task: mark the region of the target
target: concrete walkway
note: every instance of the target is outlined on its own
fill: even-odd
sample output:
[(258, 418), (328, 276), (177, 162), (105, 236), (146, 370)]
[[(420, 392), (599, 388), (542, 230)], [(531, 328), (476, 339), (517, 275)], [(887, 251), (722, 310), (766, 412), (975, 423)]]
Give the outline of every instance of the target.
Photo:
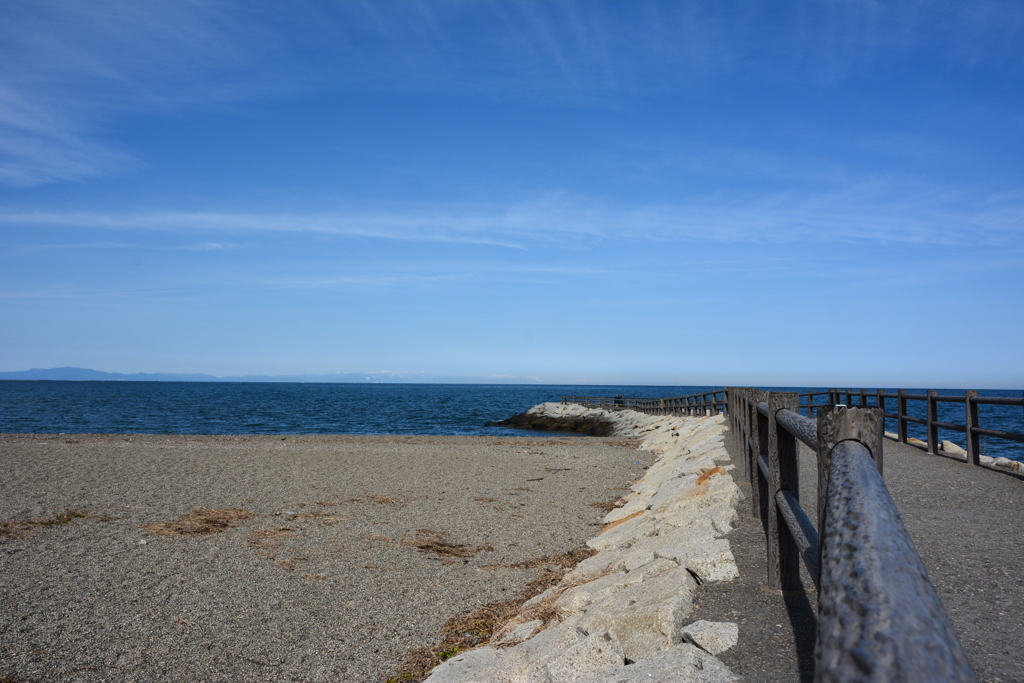
[[(1019, 475), (982, 467), (973, 467), (955, 458), (926, 454), (922, 449), (885, 439), (885, 481), (976, 672), (982, 681), (1007, 683), (1024, 680), (1024, 514), (1024, 481)], [(813, 670), (813, 651), (816, 605), (813, 583), (804, 575), (805, 596), (785, 598), (766, 589), (765, 544), (760, 521), (750, 516), (750, 498), (740, 503), (741, 519), (729, 538), (741, 573), (739, 581), (707, 587), (693, 618), (740, 621), (740, 645), (720, 657), (733, 671), (752, 681), (809, 681)], [(815, 455), (801, 445), (801, 502), (813, 519), (816, 496)], [(735, 444), (728, 438), (726, 444), (737, 465), (733, 477), (749, 497), (748, 476)]]

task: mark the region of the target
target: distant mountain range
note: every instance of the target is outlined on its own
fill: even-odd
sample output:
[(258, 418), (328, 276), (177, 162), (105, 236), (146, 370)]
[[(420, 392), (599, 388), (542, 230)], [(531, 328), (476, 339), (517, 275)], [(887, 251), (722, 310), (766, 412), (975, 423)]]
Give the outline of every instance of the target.
[(137, 373), (127, 374), (106, 372), (83, 368), (62, 367), (46, 369), (37, 368), (24, 371), (0, 372), (0, 380), (110, 381), (233, 382), (291, 382), (324, 383), (448, 383), (471, 384), (539, 384), (540, 380), (530, 377), (496, 376), (491, 377), (434, 375), (422, 372), (387, 372), (286, 375), (277, 376), (255, 375), (217, 377), (212, 375), (176, 373)]

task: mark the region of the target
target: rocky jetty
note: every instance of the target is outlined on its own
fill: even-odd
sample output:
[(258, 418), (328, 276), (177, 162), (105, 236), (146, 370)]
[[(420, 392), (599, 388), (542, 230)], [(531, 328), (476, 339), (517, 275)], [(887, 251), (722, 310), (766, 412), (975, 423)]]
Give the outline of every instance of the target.
[(512, 419), (522, 426), (548, 430), (566, 429), (642, 438), (641, 448), (659, 454), (656, 462), (607, 516), (601, 532), (587, 544), (599, 552), (580, 563), (556, 586), (533, 598), (485, 646), (456, 655), (437, 667), (427, 680), (431, 683), (510, 682), (558, 683), (578, 681), (617, 683), (672, 681), (710, 683), (740, 681), (715, 656), (736, 644), (739, 629), (735, 623), (690, 622), (695, 590), (703, 583), (732, 580), (738, 573), (726, 536), (731, 530), (740, 493), (728, 472), (733, 468), (723, 445), (724, 417), (650, 416), (628, 410), (610, 411), (585, 409), (577, 405), (544, 403)]
[(634, 411), (609, 411), (598, 409), (588, 409), (576, 404), (542, 403), (524, 412), (494, 424), (495, 426), (550, 431), (567, 431), (583, 433), (593, 436), (610, 436), (623, 434), (622, 427), (625, 422), (629, 422), (629, 418), (621, 419), (625, 413), (635, 415)]

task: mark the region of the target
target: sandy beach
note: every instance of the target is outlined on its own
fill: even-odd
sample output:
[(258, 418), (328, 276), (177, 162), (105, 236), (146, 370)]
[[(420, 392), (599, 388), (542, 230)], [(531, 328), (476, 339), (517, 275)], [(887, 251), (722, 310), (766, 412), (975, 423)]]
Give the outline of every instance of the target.
[[(616, 500), (650, 463), (650, 454), (636, 451), (634, 441), (614, 438), (531, 438), (392, 436), (285, 436), (21, 435), (0, 435), (0, 573), (0, 675), (21, 681), (378, 681), (392, 674), (411, 648), (434, 645), (447, 618), (516, 594), (539, 570), (491, 567), (562, 553), (592, 537), (604, 512), (593, 504)], [(196, 509), (245, 511), (220, 532), (201, 536), (173, 535), (174, 527), (144, 527), (181, 518)], [(434, 538), (462, 548), (463, 557), (419, 549), (422, 538)]]

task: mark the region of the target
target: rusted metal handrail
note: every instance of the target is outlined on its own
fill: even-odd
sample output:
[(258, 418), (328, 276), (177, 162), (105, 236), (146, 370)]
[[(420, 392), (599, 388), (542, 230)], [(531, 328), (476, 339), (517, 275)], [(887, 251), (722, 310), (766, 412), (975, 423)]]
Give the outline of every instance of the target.
[[(799, 401), (795, 393), (729, 388), (731, 424), (748, 459), (754, 514), (765, 519), (768, 538), (768, 587), (785, 592), (802, 590), (798, 565), (802, 561), (820, 595), (815, 681), (977, 681), (975, 675), (881, 477), (883, 412), (877, 407), (821, 406), (816, 421), (800, 415), (793, 409)], [(800, 505), (797, 484), (796, 440), (806, 444), (819, 455), (817, 529)]]
[(822, 541), (818, 631), (815, 659), (815, 680), (832, 682), (865, 681), (965, 682), (978, 681), (875, 464), (870, 449), (857, 440), (842, 440), (831, 449), (829, 487)]

